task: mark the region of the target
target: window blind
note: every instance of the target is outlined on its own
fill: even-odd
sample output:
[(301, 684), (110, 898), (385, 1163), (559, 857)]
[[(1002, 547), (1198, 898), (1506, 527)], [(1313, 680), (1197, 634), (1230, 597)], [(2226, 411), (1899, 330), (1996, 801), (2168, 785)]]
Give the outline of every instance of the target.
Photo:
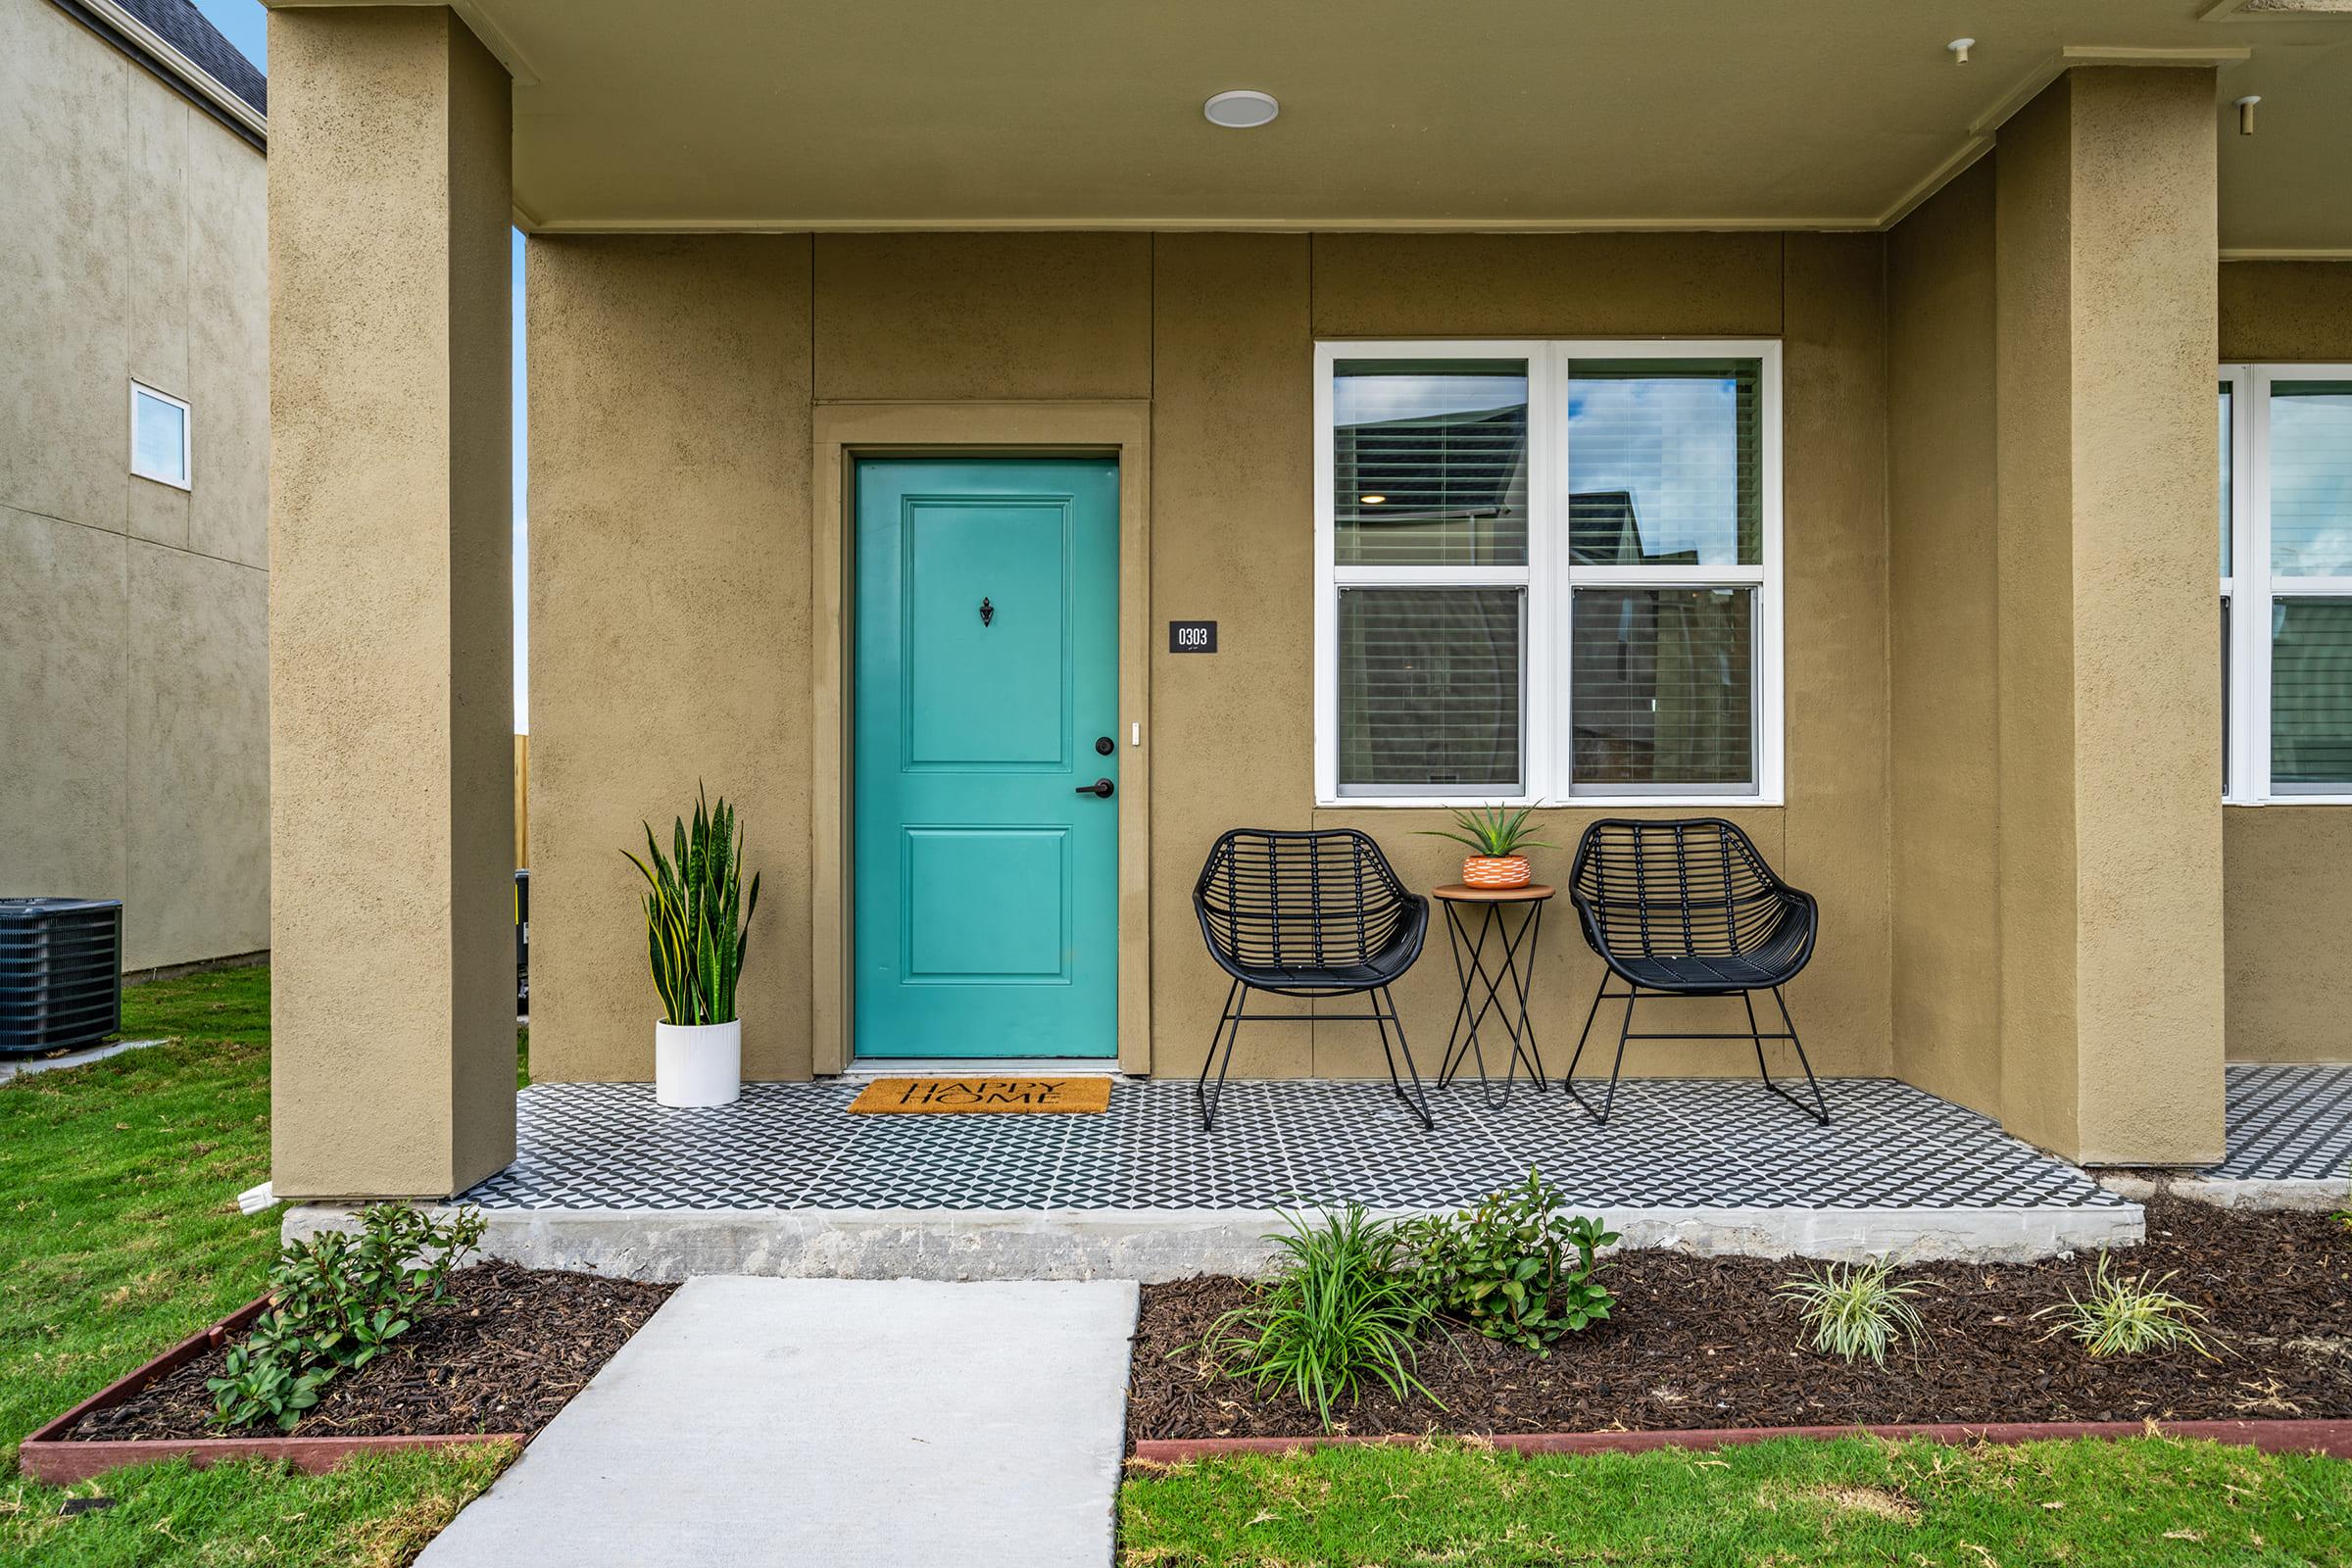
[(1514, 587), (1470, 588), (1345, 588), (1339, 594), (1339, 782), (1343, 791), (1367, 794), (1518, 794), (1521, 789), (1521, 696), (1524, 590)]
[(1336, 361), (1333, 384), (1336, 559), (1342, 565), (1523, 564), (1527, 562), (1528, 378), (1525, 361), (1457, 360)]
[(2277, 793), (2338, 793), (2352, 783), (2352, 598), (2280, 598), (2274, 603), (2271, 688), (2272, 788)]
[(1740, 588), (1650, 589), (1580, 588), (1573, 593), (1570, 707), (1574, 728), (1574, 787), (1591, 792), (1656, 787), (1751, 786), (1754, 776), (1753, 590)]

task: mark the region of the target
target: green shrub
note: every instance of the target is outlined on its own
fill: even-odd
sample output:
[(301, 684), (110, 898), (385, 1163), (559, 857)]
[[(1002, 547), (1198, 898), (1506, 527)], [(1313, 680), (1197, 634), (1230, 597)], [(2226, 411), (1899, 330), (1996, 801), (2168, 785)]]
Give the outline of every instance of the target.
[(362, 1209), (359, 1236), (332, 1230), (284, 1246), (269, 1279), (273, 1306), (259, 1317), (246, 1341), (225, 1352), (224, 1376), (207, 1380), (216, 1402), (216, 1424), (235, 1430), (269, 1420), (290, 1432), (333, 1376), (367, 1365), (427, 1310), (446, 1298), (448, 1277), (482, 1236), (486, 1223), (478, 1210), (466, 1210), (439, 1224), (423, 1211), (398, 1204), (375, 1204)]
[(1545, 1357), (1557, 1339), (1609, 1316), (1615, 1298), (1594, 1279), (1602, 1264), (1595, 1253), (1620, 1239), (1596, 1218), (1563, 1215), (1561, 1196), (1532, 1168), (1523, 1184), (1492, 1194), (1457, 1215), (1411, 1220), (1404, 1233), (1413, 1256), (1413, 1283), (1436, 1309), (1464, 1320), (1488, 1338), (1517, 1345)]
[(2051, 1334), (2070, 1333), (2094, 1356), (2131, 1355), (2184, 1346), (2202, 1355), (2211, 1354), (2190, 1319), (2204, 1319), (2207, 1313), (2163, 1289), (2174, 1274), (2125, 1276), (2110, 1273), (2110, 1256), (2102, 1250), (2086, 1297), (2078, 1298), (2070, 1290), (2066, 1303), (2041, 1310), (2035, 1317), (2055, 1315), (2060, 1319)]
[(1213, 1369), (1229, 1376), (1253, 1382), (1261, 1393), (1286, 1388), (1315, 1411), (1324, 1430), (1331, 1430), (1333, 1402), (1351, 1398), (1373, 1382), (1401, 1398), (1417, 1394), (1434, 1398), (1417, 1378), (1417, 1339), (1429, 1320), (1428, 1304), (1399, 1271), (1402, 1238), (1395, 1223), (1372, 1219), (1359, 1204), (1311, 1226), (1293, 1216), (1290, 1233), (1278, 1241), (1284, 1254), (1248, 1302), (1218, 1318), (1200, 1344)]
[(1924, 1334), (1921, 1317), (1909, 1299), (1923, 1289), (1917, 1282), (1891, 1280), (1891, 1262), (1882, 1260), (1866, 1265), (1831, 1264), (1786, 1282), (1776, 1294), (1798, 1304), (1814, 1349), (1851, 1363), (1865, 1356), (1883, 1368), (1888, 1348), (1898, 1340), (1917, 1346)]

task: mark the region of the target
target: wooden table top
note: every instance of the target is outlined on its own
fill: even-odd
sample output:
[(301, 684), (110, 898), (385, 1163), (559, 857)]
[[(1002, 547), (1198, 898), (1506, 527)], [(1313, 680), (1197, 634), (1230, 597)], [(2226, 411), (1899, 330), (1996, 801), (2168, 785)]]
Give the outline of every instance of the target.
[(1445, 902), (1489, 903), (1537, 902), (1553, 898), (1556, 890), (1548, 885), (1534, 883), (1515, 888), (1502, 889), (1474, 887), (1458, 883), (1439, 886), (1431, 890), (1432, 896)]

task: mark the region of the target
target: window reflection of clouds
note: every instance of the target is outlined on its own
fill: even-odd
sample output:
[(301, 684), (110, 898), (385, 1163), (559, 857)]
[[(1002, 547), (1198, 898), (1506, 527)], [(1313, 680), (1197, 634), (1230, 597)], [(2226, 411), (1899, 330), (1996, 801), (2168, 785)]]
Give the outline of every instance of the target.
[(1652, 559), (1673, 555), (1709, 564), (1738, 563), (1741, 451), (1739, 435), (1738, 384), (1733, 378), (1680, 378), (1570, 380), (1568, 402), (1570, 489), (1577, 494), (1631, 492), (1644, 554)]

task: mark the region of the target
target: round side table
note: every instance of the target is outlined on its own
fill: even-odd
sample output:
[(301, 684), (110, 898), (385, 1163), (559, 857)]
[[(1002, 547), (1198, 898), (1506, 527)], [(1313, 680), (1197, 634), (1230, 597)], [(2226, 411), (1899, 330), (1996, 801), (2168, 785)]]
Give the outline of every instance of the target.
[[(1488, 889), (1453, 883), (1432, 889), (1432, 896), (1444, 908), (1461, 995), (1438, 1076), (1438, 1087), (1447, 1087), (1467, 1059), (1475, 1063), (1486, 1103), (1493, 1109), (1507, 1105), (1519, 1066), (1524, 1063), (1538, 1092), (1546, 1087), (1529, 1005), (1544, 906), (1556, 894), (1552, 887), (1538, 883), (1510, 889)], [(1511, 1044), (1498, 1099), (1485, 1057), (1479, 1030), (1491, 1012), (1499, 1020)], [(1499, 965), (1490, 971), (1487, 952), (1490, 935), (1495, 937)], [(1514, 932), (1503, 913), (1514, 906), (1523, 913)]]

